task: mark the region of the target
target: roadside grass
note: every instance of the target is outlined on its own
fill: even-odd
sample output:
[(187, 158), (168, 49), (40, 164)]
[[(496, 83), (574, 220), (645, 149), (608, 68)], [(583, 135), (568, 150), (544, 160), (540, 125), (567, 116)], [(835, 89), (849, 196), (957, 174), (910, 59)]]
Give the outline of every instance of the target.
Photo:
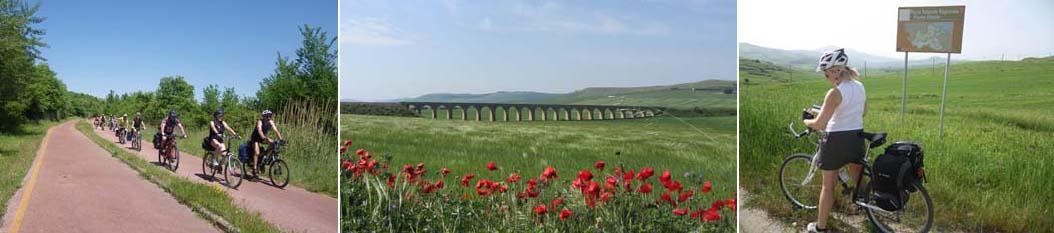
[[(0, 133), (0, 210), (6, 210), (8, 201), (11, 197), (23, 184), (23, 179), (35, 160), (37, 151), (48, 129), (60, 122), (50, 121), (40, 121), (21, 126), (21, 129), (16, 132), (4, 132)], [(6, 211), (0, 212), (0, 219), (2, 219)]]
[[(200, 216), (216, 225), (223, 227), (228, 223), (236, 229), (225, 229), (226, 231), (247, 232), (281, 232), (277, 227), (263, 220), (259, 213), (250, 212), (238, 207), (233, 199), (218, 186), (197, 183), (175, 175), (168, 171), (125, 151), (114, 143), (97, 135), (88, 123), (83, 120), (78, 120), (76, 128), (98, 145), (111, 152), (113, 156), (121, 160), (139, 173), (141, 177), (157, 185), (170, 194), (181, 203), (188, 206)], [(222, 221), (212, 217), (212, 215), (218, 216)], [(144, 145), (148, 145), (148, 141), (144, 141)]]
[[(1054, 219), (1049, 217), (1054, 209), (1054, 168), (1054, 146), (1050, 143), (1054, 133), (1054, 91), (1054, 58), (1012, 62), (974, 62), (951, 65), (943, 140), (938, 138), (939, 115), (942, 73), (932, 73), (929, 68), (913, 69), (909, 71), (907, 110), (903, 122), (899, 118), (902, 73), (888, 73), (861, 80), (868, 90), (868, 114), (865, 119), (866, 130), (890, 132), (890, 141), (910, 140), (922, 143), (926, 154), (925, 162), (928, 181), (925, 185), (935, 203), (935, 231), (952, 230), (1026, 232), (1047, 231)], [(815, 80), (800, 80), (784, 84), (759, 82), (755, 85), (743, 85), (741, 92), (741, 137), (740, 157), (741, 185), (755, 196), (753, 203), (775, 216), (801, 223), (814, 220), (816, 213), (792, 210), (778, 188), (777, 172), (784, 156), (796, 152), (810, 153), (816, 148), (804, 140), (794, 141), (787, 131), (787, 125), (794, 121), (801, 128), (800, 109), (821, 102), (824, 91), (831, 87), (814, 73)], [(767, 77), (746, 77), (752, 80), (763, 80)]]
[[(341, 119), (341, 140), (352, 140), (354, 144), (349, 150), (361, 148), (368, 150), (380, 161), (391, 155), (391, 166), (394, 170), (405, 164), (415, 165), (424, 162), (433, 172), (445, 167), (452, 170), (452, 176), (462, 176), (468, 173), (479, 174), (478, 179), (505, 180), (505, 174), (516, 173), (523, 175), (525, 180), (539, 173), (548, 166), (554, 166), (564, 181), (572, 180), (579, 169), (591, 167), (598, 160), (604, 160), (609, 168), (623, 166), (627, 169), (655, 168), (658, 174), (667, 169), (688, 188), (698, 189), (704, 181), (712, 181), (714, 193), (706, 195), (731, 198), (736, 186), (736, 163), (735, 150), (736, 120), (735, 116), (687, 118), (662, 117), (608, 121), (483, 122), (407, 117), (394, 117), (342, 114)], [(443, 216), (461, 207), (451, 203), (447, 212), (431, 211), (438, 219), (429, 221), (446, 221), (454, 227), (448, 229), (465, 229), (465, 223)], [(493, 161), (502, 175), (488, 170), (484, 165)], [(472, 189), (457, 189), (465, 195), (476, 196)], [(446, 181), (453, 189), (458, 180), (451, 178)], [(362, 218), (367, 216), (342, 216), (346, 223), (351, 218)], [(493, 229), (485, 226), (468, 227), (476, 230)], [(350, 188), (346, 177), (343, 187)]]

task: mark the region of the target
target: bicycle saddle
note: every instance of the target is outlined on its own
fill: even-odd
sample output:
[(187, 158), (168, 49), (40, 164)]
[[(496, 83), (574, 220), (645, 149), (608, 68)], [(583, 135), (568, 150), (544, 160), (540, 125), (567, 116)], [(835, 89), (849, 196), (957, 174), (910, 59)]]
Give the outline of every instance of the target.
[(867, 132), (860, 132), (860, 137), (864, 138), (869, 141), (871, 142), (870, 148), (875, 148), (880, 146), (884, 144), (886, 140), (887, 134), (886, 132), (871, 133)]

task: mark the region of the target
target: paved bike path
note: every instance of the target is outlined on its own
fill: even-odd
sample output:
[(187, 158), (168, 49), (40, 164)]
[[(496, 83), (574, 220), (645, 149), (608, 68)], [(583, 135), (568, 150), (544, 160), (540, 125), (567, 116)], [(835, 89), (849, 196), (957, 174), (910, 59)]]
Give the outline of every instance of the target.
[[(221, 184), (207, 179), (202, 170), (202, 159), (185, 152), (181, 152), (180, 163), (176, 173), (195, 182), (207, 183), (221, 187), (233, 198), (238, 205), (248, 210), (260, 213), (262, 218), (268, 222), (276, 225), (284, 231), (295, 232), (323, 232), (330, 233), (338, 231), (338, 205), (336, 199), (325, 195), (311, 192), (291, 184), (282, 189), (270, 185), (270, 181), (264, 176), (262, 180), (252, 181), (247, 179), (236, 189), (227, 188)], [(131, 144), (127, 143), (120, 146), (148, 161), (157, 165), (158, 151), (153, 149), (151, 141), (153, 135), (143, 135), (143, 148), (141, 152), (131, 151)], [(178, 141), (181, 148), (200, 147), (201, 138), (190, 138)], [(117, 144), (117, 139), (112, 131), (100, 130), (96, 128), (94, 132)]]
[[(140, 178), (139, 174), (98, 146), (74, 128), (76, 121), (69, 121), (52, 128), (39, 149), (34, 163), (37, 169), (31, 168), (27, 176), (29, 181), (10, 199), (3, 222), (3, 232), (11, 232), (16, 225), (20, 232), (220, 232), (154, 184)], [(26, 205), (22, 205), (23, 198), (28, 198)], [(18, 218), (19, 212), (23, 218)]]

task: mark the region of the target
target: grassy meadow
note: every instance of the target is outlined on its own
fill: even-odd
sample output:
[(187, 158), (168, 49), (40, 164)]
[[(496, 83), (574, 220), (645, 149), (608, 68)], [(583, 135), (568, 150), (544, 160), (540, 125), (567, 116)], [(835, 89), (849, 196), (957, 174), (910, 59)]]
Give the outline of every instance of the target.
[[(354, 144), (348, 151), (360, 148), (369, 150), (378, 161), (390, 154), (392, 170), (408, 164), (424, 163), (431, 172), (446, 168), (452, 169), (451, 177), (460, 177), (467, 173), (478, 174), (477, 179), (505, 180), (508, 173), (522, 174), (524, 180), (534, 177), (549, 165), (556, 169), (562, 182), (573, 180), (579, 170), (593, 167), (594, 162), (604, 160), (609, 170), (622, 165), (626, 170), (653, 167), (657, 175), (668, 169), (676, 180), (684, 183), (685, 190), (692, 189), (698, 190), (705, 180), (713, 183), (712, 193), (698, 196), (707, 200), (718, 198), (732, 198), (736, 183), (735, 148), (736, 120), (735, 116), (684, 118), (662, 117), (627, 120), (603, 121), (589, 121), (501, 122), (484, 122), (453, 120), (437, 119), (343, 114), (341, 118), (341, 140), (352, 140)], [(496, 227), (506, 230), (515, 229), (540, 230), (532, 224), (505, 223), (489, 227), (467, 225), (447, 219), (452, 227), (443, 230), (460, 230), (487, 231)], [(722, 231), (734, 229), (734, 217), (726, 215), (726, 227)], [(665, 219), (672, 219), (673, 215), (667, 210), (655, 213)], [(485, 165), (492, 161), (499, 167), (497, 171), (488, 171)], [(449, 187), (457, 187), (457, 178), (446, 178)], [(566, 229), (584, 230), (563, 225), (548, 230)], [(650, 202), (658, 198), (658, 194), (651, 194), (655, 197), (640, 197)], [(342, 218), (364, 218), (367, 216), (345, 216)], [(465, 195), (472, 196), (477, 195), (465, 189)], [(599, 229), (611, 230), (598, 222)], [(528, 209), (513, 211), (530, 213)], [(431, 116), (426, 112), (421, 116)]]
[[(900, 114), (902, 73), (872, 73), (863, 81), (868, 93), (868, 114), (865, 118), (865, 130), (890, 132), (890, 141), (908, 140), (920, 142), (925, 150), (925, 164), (928, 181), (925, 185), (933, 199), (935, 207), (935, 230), (1028, 232), (1047, 231), (1054, 221), (1050, 216), (1054, 207), (1054, 146), (1054, 74), (1054, 57), (1008, 62), (991, 61), (954, 64), (950, 69), (943, 138), (938, 136), (939, 118), (943, 69), (917, 68), (909, 70), (907, 111), (901, 121)], [(809, 105), (822, 103), (823, 94), (830, 86), (819, 73), (782, 69), (762, 62), (741, 66), (741, 80), (751, 80), (742, 84), (740, 101), (740, 167), (741, 185), (753, 195), (752, 203), (785, 220), (802, 224), (815, 220), (815, 212), (793, 210), (780, 191), (777, 178), (779, 166), (784, 156), (797, 152), (811, 153), (816, 148), (804, 140), (795, 141), (787, 132), (787, 125), (794, 121), (801, 128), (800, 111)]]

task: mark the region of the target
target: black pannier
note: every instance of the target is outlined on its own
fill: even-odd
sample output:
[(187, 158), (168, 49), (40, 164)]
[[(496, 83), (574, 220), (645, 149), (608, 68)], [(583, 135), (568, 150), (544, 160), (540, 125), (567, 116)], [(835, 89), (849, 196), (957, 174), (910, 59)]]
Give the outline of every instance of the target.
[(153, 144), (155, 149), (160, 149), (161, 147), (161, 136), (160, 132), (159, 132), (155, 134), (152, 141)]
[(873, 165), (872, 187), (876, 193), (876, 201), (880, 208), (891, 211), (900, 210), (908, 201), (908, 193), (916, 191), (913, 184), (922, 180), (924, 174), (921, 169), (923, 165), (923, 153), (921, 148), (917, 143), (909, 142), (897, 142), (885, 148), (885, 152), (877, 157)]

